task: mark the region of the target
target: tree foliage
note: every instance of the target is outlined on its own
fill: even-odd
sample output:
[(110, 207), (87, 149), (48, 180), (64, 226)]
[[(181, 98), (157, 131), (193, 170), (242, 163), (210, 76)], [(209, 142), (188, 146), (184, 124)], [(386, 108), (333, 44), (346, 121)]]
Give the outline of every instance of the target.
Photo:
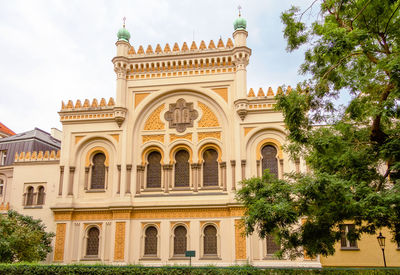
[[(300, 72), (311, 77), (289, 94), (277, 96), (277, 108), (283, 113), (288, 132), (289, 143), (286, 148), (292, 159), (304, 158), (312, 173), (292, 173), (285, 176), (284, 180), (277, 180), (266, 172), (262, 178), (252, 178), (243, 182), (243, 189), (238, 192), (237, 197), (246, 207), (245, 222), (248, 234), (256, 230), (263, 237), (267, 234), (275, 234), (282, 244), (281, 255), (287, 254), (294, 256), (301, 252), (302, 247), (311, 255), (330, 255), (334, 253), (334, 245), (340, 238), (339, 224), (351, 221), (355, 223), (357, 229), (349, 234), (348, 239), (359, 239), (363, 233), (375, 234), (378, 229), (386, 226), (393, 232), (393, 241), (400, 242), (400, 183), (399, 179), (400, 165), (400, 48), (400, 0), (325, 0), (315, 1), (304, 11), (294, 7), (282, 14), (281, 18), (285, 26), (284, 35), (287, 40), (289, 52), (303, 45), (308, 48)], [(335, 102), (341, 92), (350, 93), (351, 99), (346, 107), (337, 108)], [(301, 21), (315, 12), (315, 8), (319, 10), (313, 23), (307, 24)]]
[(52, 238), (54, 237), (54, 233), (49, 233), (45, 231), (45, 227), (40, 219), (34, 219), (31, 217), (22, 215), (10, 209), (6, 215), (0, 215), (0, 262), (4, 262), (9, 263), (25, 261), (29, 262), (45, 260), (46, 256), (52, 250), (51, 245)]

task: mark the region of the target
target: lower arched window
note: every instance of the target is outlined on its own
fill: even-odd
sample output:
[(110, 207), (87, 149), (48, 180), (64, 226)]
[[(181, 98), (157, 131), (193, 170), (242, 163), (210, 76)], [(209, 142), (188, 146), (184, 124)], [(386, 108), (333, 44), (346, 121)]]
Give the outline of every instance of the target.
[(177, 226), (174, 231), (174, 256), (184, 256), (187, 249), (187, 229), (183, 226)]
[(93, 156), (92, 163), (93, 161), (91, 180), (91, 189), (104, 189), (105, 187), (105, 177), (106, 171), (105, 162), (106, 158), (104, 154), (102, 153), (98, 153)]
[(146, 229), (145, 234), (144, 253), (145, 256), (157, 256), (157, 229), (153, 226), (151, 226)]
[(45, 194), (45, 190), (43, 186), (41, 186), (38, 188), (37, 197), (37, 203), (38, 205), (42, 205), (44, 204)]
[(98, 256), (99, 246), (99, 235), (100, 233), (98, 228), (97, 227), (93, 227), (89, 229), (87, 233), (87, 240), (86, 255), (89, 256)]
[(33, 205), (34, 199), (34, 188), (31, 186), (29, 186), (27, 190), (26, 201), (26, 205), (28, 206)]
[(217, 255), (217, 229), (212, 225), (207, 225), (204, 229), (204, 255)]
[(189, 153), (185, 150), (180, 150), (176, 153), (175, 158), (175, 186), (178, 187), (189, 187), (189, 179), (190, 181), (189, 174), (189, 157), (190, 157)]
[(204, 163), (203, 164), (203, 186), (218, 186), (218, 153), (213, 149), (208, 149), (204, 151), (203, 156)]
[(3, 195), (4, 183), (3, 179), (0, 179), (0, 196), (2, 196)]
[(148, 155), (147, 174), (147, 187), (150, 188), (160, 188), (161, 186), (161, 162), (160, 164), (161, 159), (161, 155), (158, 151), (153, 151)]
[(276, 155), (277, 157), (277, 150), (274, 146), (268, 145), (267, 145), (262, 148), (261, 152), (262, 160), (262, 172), (266, 171), (265, 170), (265, 169), (269, 169), (269, 173), (275, 175), (278, 179), (278, 161)]
[(273, 256), (274, 254), (275, 253), (280, 250), (280, 245), (276, 243), (275, 239), (272, 235), (268, 234), (266, 237), (266, 252), (267, 256)]

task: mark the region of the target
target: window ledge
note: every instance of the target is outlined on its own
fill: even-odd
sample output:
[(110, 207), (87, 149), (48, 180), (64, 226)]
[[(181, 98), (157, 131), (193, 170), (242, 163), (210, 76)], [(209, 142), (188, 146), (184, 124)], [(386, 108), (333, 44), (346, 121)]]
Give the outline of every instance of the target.
[(142, 189), (141, 192), (163, 192), (164, 190), (160, 188), (144, 188), (146, 189)]
[(280, 259), (277, 257), (273, 255), (266, 255), (268, 256), (264, 256), (263, 259), (264, 260), (283, 260), (285, 259)]
[(173, 188), (169, 190), (173, 191), (191, 191), (193, 190), (189, 187), (173, 187)]
[(104, 193), (107, 191), (104, 189), (88, 189), (90, 190), (85, 190), (86, 193)]
[(204, 186), (200, 188), (198, 189), (200, 190), (221, 190), (223, 189), (219, 186)]
[(83, 261), (101, 261), (101, 260), (97, 255), (95, 256), (85, 256), (80, 260)]
[(23, 207), (25, 208), (23, 209), (42, 209), (43, 207), (43, 205), (28, 205)]
[(341, 247), (341, 250), (344, 251), (360, 251), (360, 249), (356, 247)]
[[(171, 260), (189, 260), (190, 258), (191, 257), (179, 256), (174, 256), (168, 259)], [(193, 256), (192, 258), (194, 258)]]
[(155, 256), (144, 256), (138, 260), (143, 261), (160, 261), (161, 259), (159, 257)]
[(216, 255), (215, 256), (211, 255), (210, 256), (206, 255), (204, 255), (200, 258), (198, 259), (201, 260), (222, 260), (221, 258)]

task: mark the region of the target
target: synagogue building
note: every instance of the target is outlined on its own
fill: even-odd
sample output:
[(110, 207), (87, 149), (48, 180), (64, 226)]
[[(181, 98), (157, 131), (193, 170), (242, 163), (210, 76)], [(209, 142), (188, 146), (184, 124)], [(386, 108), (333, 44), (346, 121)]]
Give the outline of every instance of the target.
[[(38, 128), (32, 132), (0, 139), (0, 146), (7, 153), (7, 163), (0, 167), (0, 195), (1, 211), (11, 209), (43, 220), (48, 230), (56, 233), (48, 261), (56, 263), (98, 262), (127, 264), (160, 265), (188, 264), (187, 251), (195, 251), (192, 265), (221, 265), (251, 264), (257, 266), (285, 266), (300, 267), (381, 265), (381, 253), (375, 237), (363, 242), (348, 242), (346, 238), (337, 244), (335, 256), (310, 258), (305, 255), (293, 260), (277, 259), (273, 254), (280, 248), (271, 235), (261, 240), (257, 234), (245, 237), (241, 221), (243, 208), (235, 199), (235, 193), (243, 179), (261, 175), (266, 168), (279, 178), (290, 172), (307, 172), (307, 167), (303, 159), (293, 161), (281, 147), (286, 144), (286, 131), (282, 114), (274, 110), (275, 94), (290, 93), (291, 89), (248, 88), (246, 68), (251, 59), (251, 50), (247, 44), (246, 20), (240, 16), (235, 20), (232, 38), (207, 42), (149, 46), (145, 47), (130, 42), (130, 34), (124, 25), (118, 32), (115, 56), (112, 61), (116, 75), (116, 89), (107, 99), (64, 100), (58, 114), (62, 125), (62, 133), (57, 136), (42, 133)], [(397, 246), (387, 244), (387, 263), (393, 265), (400, 256)], [(24, 136), (39, 145), (16, 150), (17, 144)], [(344, 234), (353, 226), (350, 222), (343, 226)]]

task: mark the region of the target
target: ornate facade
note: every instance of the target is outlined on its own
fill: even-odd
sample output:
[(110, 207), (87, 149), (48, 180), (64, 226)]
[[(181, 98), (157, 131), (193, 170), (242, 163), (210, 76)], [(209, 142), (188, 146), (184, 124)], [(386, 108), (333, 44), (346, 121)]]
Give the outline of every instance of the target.
[[(63, 103), (59, 113), (63, 128), (61, 154), (38, 158), (36, 152), (14, 157), (12, 187), (5, 197), (11, 208), (44, 220), (50, 230), (56, 233), (53, 252), (48, 261), (67, 263), (84, 261), (152, 265), (187, 264), (186, 250), (195, 250), (197, 255), (191, 260), (194, 265), (227, 265), (248, 263), (261, 266), (294, 266), (317, 267), (322, 265), (319, 258), (300, 257), (294, 261), (276, 259), (273, 254), (279, 247), (271, 237), (263, 240), (256, 236), (244, 237), (240, 219), (244, 209), (235, 201), (235, 193), (242, 179), (260, 175), (267, 167), (280, 178), (285, 172), (306, 170), (303, 160), (293, 162), (282, 150), (286, 135), (282, 114), (274, 111), (274, 94), (283, 92), (280, 87), (275, 93), (269, 88), (266, 95), (261, 87), (257, 93), (247, 87), (246, 67), (250, 61), (251, 49), (246, 46), (247, 33), (244, 19), (236, 20), (233, 40), (210, 42), (207, 47), (205, 42), (169, 46), (141, 47), (136, 48), (129, 43), (130, 36), (125, 27), (118, 32), (116, 55), (112, 60), (117, 78), (115, 99), (88, 100)], [(41, 189), (40, 204), (24, 200), (22, 194), (37, 191), (25, 189), (29, 186)]]

